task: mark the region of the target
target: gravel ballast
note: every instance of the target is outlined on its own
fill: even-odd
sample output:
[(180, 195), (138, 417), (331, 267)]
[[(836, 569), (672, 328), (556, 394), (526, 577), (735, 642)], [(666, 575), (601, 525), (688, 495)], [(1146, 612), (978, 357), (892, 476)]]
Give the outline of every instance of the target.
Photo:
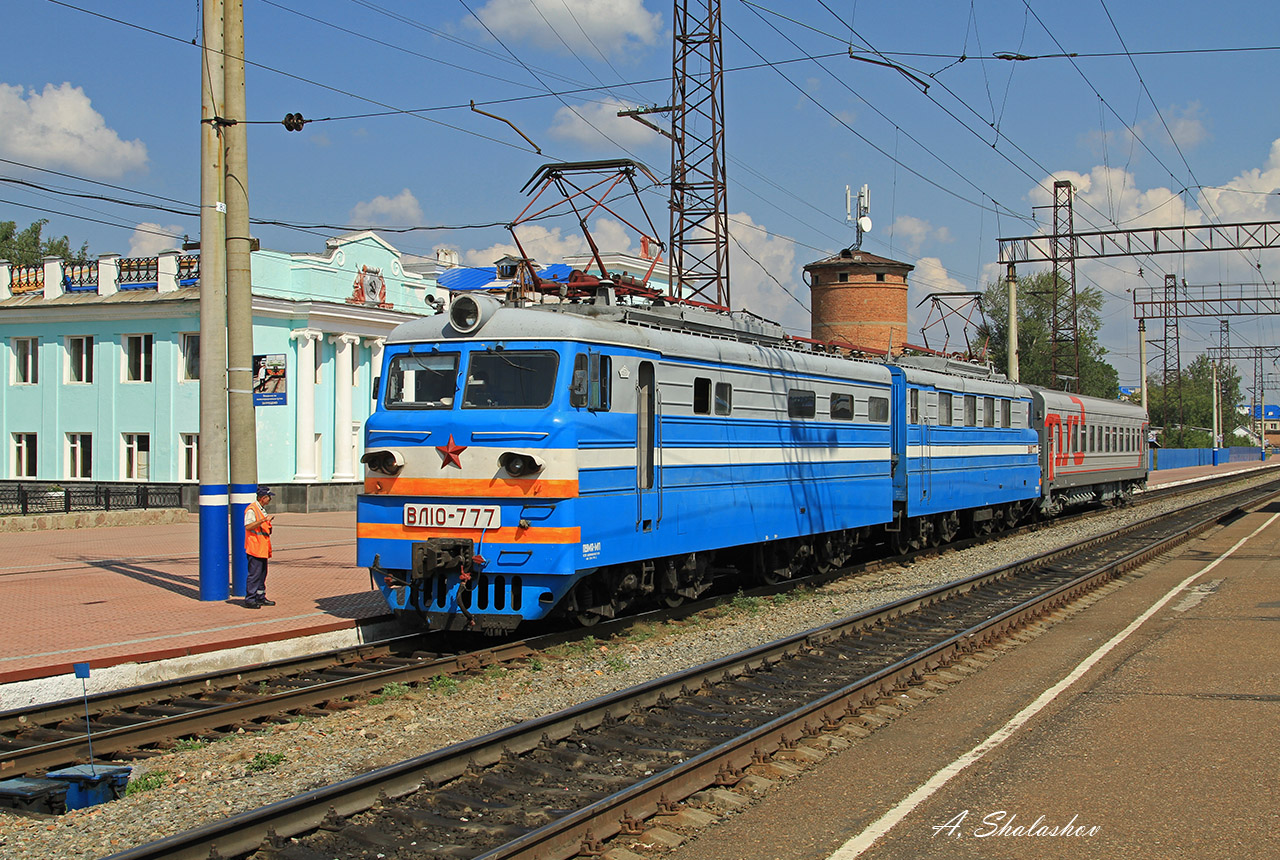
[(559, 647), (514, 670), (494, 668), (475, 678), (412, 689), (354, 709), (238, 735), (193, 749), (177, 750), (133, 763), (133, 778), (156, 785), (115, 802), (46, 819), (31, 819), (0, 812), (0, 858), (99, 858), (115, 852), (424, 753), (770, 641), (955, 580), (1185, 506), (1191, 498), (1221, 494), (1221, 490), (1206, 490), (1073, 523), (1062, 524), (890, 569), (859, 575), (775, 600), (741, 601), (682, 622), (636, 628), (628, 638)]

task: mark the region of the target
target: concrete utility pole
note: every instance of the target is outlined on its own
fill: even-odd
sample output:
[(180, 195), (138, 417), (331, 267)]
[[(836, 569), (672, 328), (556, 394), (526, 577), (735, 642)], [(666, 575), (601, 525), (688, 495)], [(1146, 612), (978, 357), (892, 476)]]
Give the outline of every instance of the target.
[(255, 499), (257, 483), (256, 419), (253, 401), (253, 327), (251, 281), (251, 246), (248, 200), (247, 147), (243, 0), (223, 0), (225, 55), (225, 125), (226, 169), (225, 193), (226, 207), (227, 323), (230, 437), (230, 480), (231, 594), (244, 597), (247, 583), (244, 512)]
[(1141, 398), (1141, 406), (1145, 411), (1148, 406), (1147, 369), (1146, 344), (1146, 331), (1145, 318), (1141, 318), (1139, 322), (1138, 330), (1139, 342), (1141, 383), (1140, 384)]
[(225, 172), (224, 152), (221, 134), (225, 93), (223, 48), (223, 0), (205, 0), (203, 10), (203, 50), (201, 60), (201, 143), (200, 328), (199, 543), (200, 600), (219, 601), (229, 597), (228, 564), (228, 516), (226, 310), (226, 261), (223, 183)]
[(1007, 267), (1008, 312), (1007, 335), (1007, 375), (1010, 381), (1015, 383), (1019, 381), (1018, 324), (1017, 299), (1017, 287), (1015, 266), (1011, 261)]

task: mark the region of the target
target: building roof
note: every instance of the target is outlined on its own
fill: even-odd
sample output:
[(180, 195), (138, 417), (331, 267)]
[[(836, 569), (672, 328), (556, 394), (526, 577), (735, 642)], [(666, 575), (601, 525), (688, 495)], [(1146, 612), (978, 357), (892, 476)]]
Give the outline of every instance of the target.
[(826, 258), (806, 264), (803, 268), (808, 269), (820, 266), (840, 266), (861, 265), (870, 268), (890, 268), (903, 270), (904, 272), (914, 270), (914, 265), (882, 257), (865, 251), (846, 248), (836, 254)]
[[(496, 265), (488, 267), (458, 267), (445, 270), (437, 276), (437, 283), (442, 287), (454, 292), (478, 291), (509, 288), (513, 283), (513, 278), (498, 278)], [(555, 282), (566, 281), (573, 268), (567, 264), (559, 263), (539, 268), (537, 273), (542, 280)]]

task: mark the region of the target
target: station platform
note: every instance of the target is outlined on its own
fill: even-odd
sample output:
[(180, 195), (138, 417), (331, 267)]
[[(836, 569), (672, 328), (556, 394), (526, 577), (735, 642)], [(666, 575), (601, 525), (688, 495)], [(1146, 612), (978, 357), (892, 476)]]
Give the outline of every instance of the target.
[(1276, 684), (1280, 674), (1280, 568), (1280, 502), (1273, 501), (1148, 564), (1139, 578), (1101, 592), (1096, 602), (1003, 653), (987, 653), (943, 673), (949, 688), (768, 794), (761, 803), (700, 833), (665, 858), (669, 860), (915, 860), (981, 860), (1115, 858), (1146, 860), (1280, 857), (1280, 819), (1275, 776), (1280, 770)]
[[(267, 591), (277, 605), (250, 611), (236, 598), (223, 602), (200, 602), (198, 582), (198, 522), (7, 533), (0, 540), (0, 603), (9, 621), (0, 636), (0, 710), (81, 694), (80, 684), (71, 677), (73, 663), (91, 663), (90, 693), (161, 678), (132, 668), (129, 673), (103, 674), (103, 668), (166, 665), (165, 677), (211, 669), (195, 657), (221, 654), (244, 662), (286, 655), (267, 648), (309, 637), (333, 636), (299, 644), (314, 650), (354, 643), (394, 629), (383, 598), (354, 561), (355, 513), (277, 513)], [(1186, 482), (1239, 470), (1279, 466), (1259, 461), (1153, 472), (1149, 486)]]

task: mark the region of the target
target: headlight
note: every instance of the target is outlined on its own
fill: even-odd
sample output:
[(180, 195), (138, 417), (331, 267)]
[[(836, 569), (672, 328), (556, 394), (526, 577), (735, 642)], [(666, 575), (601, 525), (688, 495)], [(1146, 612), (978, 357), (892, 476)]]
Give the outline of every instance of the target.
[(367, 452), (361, 458), (361, 463), (367, 465), (370, 470), (391, 476), (397, 474), (402, 468), (404, 464), (403, 458), (398, 451), (382, 449)]
[(515, 452), (506, 452), (499, 456), (499, 464), (511, 477), (524, 477), (535, 474), (543, 469), (544, 465), (543, 461), (536, 456)]

